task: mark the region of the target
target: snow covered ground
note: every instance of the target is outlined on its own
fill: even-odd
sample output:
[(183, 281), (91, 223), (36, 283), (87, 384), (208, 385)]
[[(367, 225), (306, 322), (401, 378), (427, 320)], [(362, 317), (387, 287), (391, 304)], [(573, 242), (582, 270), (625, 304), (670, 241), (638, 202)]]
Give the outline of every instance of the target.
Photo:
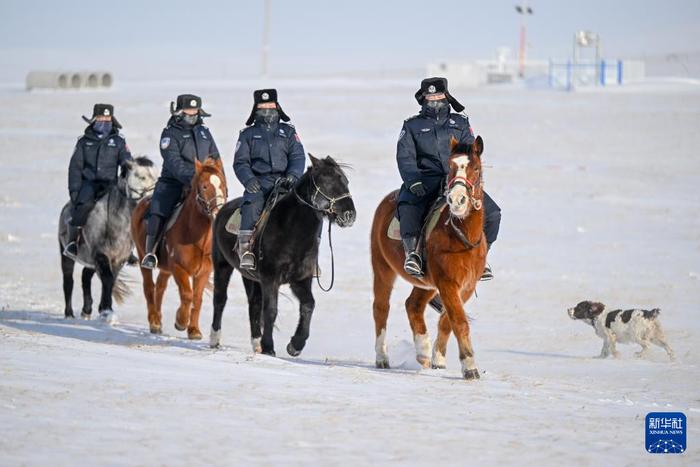
[[(117, 311), (121, 322), (112, 328), (98, 321), (64, 320), (56, 229), (59, 210), (66, 199), (66, 170), (75, 140), (84, 127), (80, 118), (97, 101), (113, 102), (132, 151), (159, 159), (158, 142), (171, 99), (181, 92), (199, 93), (212, 117), (208, 122), (226, 161), (231, 194), (242, 192), (230, 169), (235, 138), (250, 110), (253, 82), (122, 83), (112, 92), (25, 92), (15, 85), (0, 89), (0, 393), (0, 465), (55, 465), (428, 464), (635, 465), (700, 463), (700, 320), (700, 189), (700, 85), (668, 82), (572, 93), (504, 88), (455, 90), (485, 142), (486, 188), (503, 208), (502, 232), (489, 258), (497, 279), (479, 286), (478, 295), (467, 304), (481, 381), (462, 381), (454, 342), (450, 342), (447, 370), (421, 370), (415, 361), (412, 340), (403, 304), (409, 288), (400, 283), (393, 296), (388, 332), (391, 370), (375, 370), (368, 236), (373, 210), (381, 197), (400, 183), (395, 166), (395, 144), (403, 119), (415, 112), (414, 81), (372, 83), (338, 80), (323, 82), (278, 82), (282, 106), (294, 120), (307, 150), (316, 155), (331, 154), (355, 167), (349, 174), (359, 220), (350, 230), (334, 230), (337, 287), (328, 295), (318, 291), (311, 338), (301, 358), (281, 356), (297, 321), (296, 302), (282, 297), (276, 340), (279, 359), (251, 354), (244, 294), (239, 279), (233, 279), (223, 326), (224, 348), (214, 351), (204, 342), (191, 342), (173, 328), (176, 294), (172, 283), (164, 307), (164, 336), (149, 335), (138, 271), (128, 270), (135, 292)], [(657, 347), (646, 361), (633, 358), (634, 347), (621, 345), (622, 359), (595, 360), (602, 343), (587, 325), (569, 320), (565, 309), (589, 297), (615, 307), (661, 307), (661, 320), (679, 361), (671, 364)], [(644, 450), (644, 416), (651, 411), (682, 411), (688, 416), (688, 451), (680, 456), (649, 455)], [(200, 324), (208, 335), (212, 300), (207, 297)], [(321, 264), (329, 281), (329, 255), (324, 245)], [(434, 337), (437, 314), (427, 310), (428, 325)], [(74, 303), (82, 305), (77, 285)]]

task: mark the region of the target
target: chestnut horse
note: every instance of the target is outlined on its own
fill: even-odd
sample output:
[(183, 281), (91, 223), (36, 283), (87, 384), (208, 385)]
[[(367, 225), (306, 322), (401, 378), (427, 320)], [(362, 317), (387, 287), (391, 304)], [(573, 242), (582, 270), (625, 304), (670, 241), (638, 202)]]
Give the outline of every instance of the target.
[[(212, 269), (211, 252), (212, 236), (212, 223), (219, 210), (226, 203), (227, 189), (223, 167), (220, 159), (209, 158), (203, 163), (195, 159), (195, 171), (189, 192), (184, 199), (182, 209), (172, 227), (166, 231), (157, 251), (159, 274), (154, 288), (153, 270), (141, 268), (144, 294), (147, 302), (149, 324), (151, 333), (158, 334), (162, 333), (161, 314), (162, 299), (169, 279), (172, 274), (179, 288), (180, 304), (176, 315), (175, 328), (180, 331), (187, 329), (189, 339), (201, 339), (202, 334), (199, 328), (199, 316), (201, 308), (203, 291), (209, 284), (209, 280)], [(145, 255), (146, 220), (143, 215), (150, 209), (151, 197), (141, 201), (134, 211), (131, 224), (132, 234), (140, 261)]]
[[(371, 258), (374, 276), (374, 297), (373, 308), (376, 337), (376, 364), (378, 368), (389, 368), (386, 341), (386, 327), (391, 293), (397, 274), (414, 286), (405, 304), (414, 339), (418, 362), (424, 367), (445, 368), (446, 345), (451, 331), (456, 335), (464, 379), (480, 378), (475, 363), (468, 322), (463, 307), (474, 291), (485, 265), (487, 247), (483, 234), (483, 187), (481, 169), (482, 139), (479, 135), (472, 145), (458, 144), (456, 139), (451, 138), (449, 164), (445, 193), (448, 209), (444, 209), (434, 229), (425, 242), (424, 254), (425, 276), (418, 278), (408, 274), (403, 270), (404, 254), (401, 242), (388, 238), (387, 231), (397, 207), (398, 192), (392, 192), (382, 200), (375, 213), (371, 233)], [(437, 292), (441, 295), (445, 310), (440, 317), (437, 336), (432, 352), (424, 318), (424, 309)]]

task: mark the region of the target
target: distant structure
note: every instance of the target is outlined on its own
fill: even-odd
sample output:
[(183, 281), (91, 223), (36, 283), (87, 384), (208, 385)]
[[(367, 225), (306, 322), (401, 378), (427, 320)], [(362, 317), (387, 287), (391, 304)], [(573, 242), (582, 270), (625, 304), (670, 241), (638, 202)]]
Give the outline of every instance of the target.
[(39, 89), (55, 89), (108, 88), (112, 86), (113, 82), (113, 77), (111, 73), (102, 71), (76, 72), (36, 71), (30, 71), (26, 78), (26, 90)]
[(619, 85), (644, 79), (645, 75), (645, 63), (641, 61), (617, 59), (607, 60), (601, 56), (601, 38), (596, 32), (580, 30), (574, 34), (573, 43), (573, 57), (563, 62), (550, 59), (549, 63), (548, 82), (550, 87), (572, 91), (579, 87)]

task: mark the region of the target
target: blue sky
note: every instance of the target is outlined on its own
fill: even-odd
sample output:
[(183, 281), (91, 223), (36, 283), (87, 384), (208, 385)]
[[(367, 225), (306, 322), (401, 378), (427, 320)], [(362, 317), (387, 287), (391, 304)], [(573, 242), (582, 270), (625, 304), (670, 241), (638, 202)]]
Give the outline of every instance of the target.
[[(122, 70), (134, 76), (181, 71), (182, 76), (207, 74), (212, 77), (250, 76), (258, 72), (262, 29), (263, 1), (122, 1), (73, 1), (0, 0), (0, 14), (4, 21), (0, 33), (0, 64), (4, 69), (2, 77), (24, 76), (28, 68), (55, 67), (74, 68), (97, 67)], [(422, 68), (426, 62), (444, 59), (490, 58), (498, 46), (506, 46), (517, 51), (519, 18), (514, 9), (515, 1), (368, 1), (272, 0), (271, 69), (276, 75), (320, 73), (329, 74), (356, 70)], [(589, 28), (601, 34), (605, 56), (612, 58), (694, 51), (700, 49), (696, 42), (700, 36), (700, 0), (598, 0), (580, 1), (531, 0), (535, 15), (529, 18), (529, 55), (534, 58), (565, 57), (570, 53), (573, 31)]]

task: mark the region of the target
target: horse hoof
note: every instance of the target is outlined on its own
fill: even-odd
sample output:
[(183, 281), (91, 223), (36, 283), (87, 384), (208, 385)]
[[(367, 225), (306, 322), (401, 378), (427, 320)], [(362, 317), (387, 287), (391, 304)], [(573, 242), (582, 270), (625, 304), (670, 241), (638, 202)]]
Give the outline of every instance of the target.
[(84, 311), (82, 311), (81, 314), (81, 318), (87, 320), (91, 319), (91, 313), (88, 313)]
[(174, 324), (175, 329), (179, 331), (183, 331), (187, 329), (187, 327), (185, 326), (181, 326), (176, 322)]
[(430, 358), (422, 356), (417, 356), (416, 359), (418, 363), (423, 367), (421, 368), (428, 368), (431, 366), (431, 362)]
[(151, 325), (150, 328), (150, 333), (160, 335), (158, 334), (162, 334), (162, 329), (160, 325)]
[(193, 340), (201, 340), (202, 338), (202, 333), (198, 330), (194, 330), (192, 331), (188, 331), (188, 339)]
[(117, 323), (117, 318), (116, 313), (112, 310), (107, 309), (109, 310), (104, 310), (100, 311), (100, 318), (106, 323), (110, 325), (113, 325)]
[(431, 368), (434, 369), (446, 369), (446, 366), (441, 364), (437, 364), (433, 363), (432, 365), (431, 363)]
[(376, 361), (376, 368), (381, 369), (390, 369), (390, 366), (388, 361), (386, 360), (382, 360), (384, 361)]
[(464, 378), (467, 380), (480, 379), (480, 376), (478, 371), (475, 367), (474, 369), (469, 369), (464, 371)]
[(264, 349), (263, 348), (261, 352), (263, 355), (267, 355), (270, 356), (275, 357), (276, 355), (275, 351), (272, 349), (267, 349), (269, 350)]
[(258, 354), (262, 353), (262, 351), (261, 338), (251, 338), (251, 343), (252, 349), (254, 353)]
[(294, 348), (294, 347), (291, 342), (287, 345), (287, 351), (290, 356), (295, 357), (299, 356), (301, 353), (301, 351)]
[(64, 316), (66, 320), (67, 319), (74, 319), (75, 317), (73, 313), (74, 312), (66, 312)]

